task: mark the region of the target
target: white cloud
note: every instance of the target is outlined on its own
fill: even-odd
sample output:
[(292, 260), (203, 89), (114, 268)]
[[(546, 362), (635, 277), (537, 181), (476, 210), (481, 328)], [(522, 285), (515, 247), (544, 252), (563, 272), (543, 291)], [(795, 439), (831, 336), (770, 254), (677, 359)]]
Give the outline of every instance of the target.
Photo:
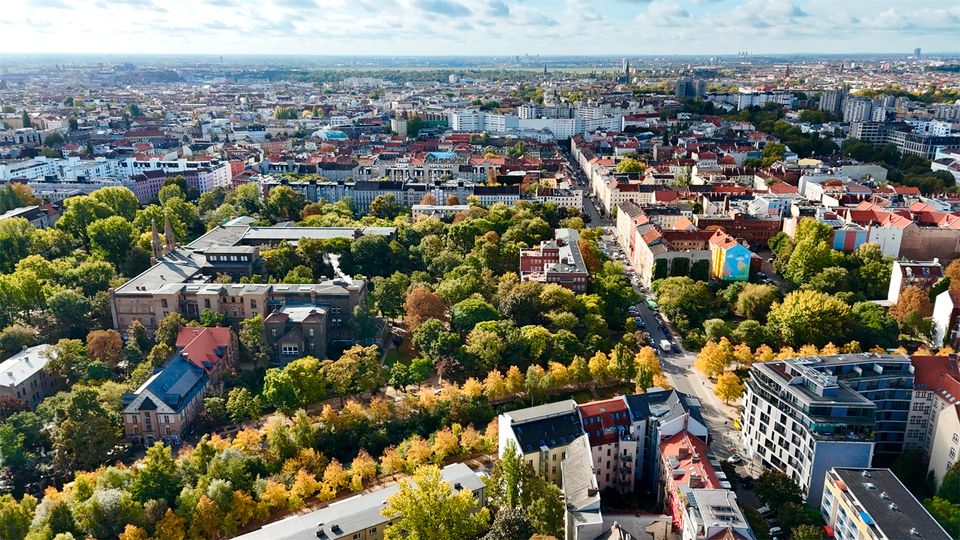
[[(199, 0), (174, 2), (154, 0), (4, 0), (0, 22), (42, 20), (43, 29), (27, 24), (5, 24), (1, 52), (205, 53), (368, 54), (724, 54), (746, 49), (755, 52), (894, 52), (914, 49), (958, 51), (957, 29), (960, 25), (960, 4), (955, 0), (926, 0), (921, 8), (898, 0), (556, 0)], [(35, 39), (43, 30), (45, 39)], [(142, 24), (145, 15), (152, 23)]]

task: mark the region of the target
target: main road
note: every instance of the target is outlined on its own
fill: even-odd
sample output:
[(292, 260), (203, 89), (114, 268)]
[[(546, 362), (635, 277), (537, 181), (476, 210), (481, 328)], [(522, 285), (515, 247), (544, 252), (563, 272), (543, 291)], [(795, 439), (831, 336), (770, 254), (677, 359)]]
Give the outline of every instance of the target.
[[(682, 348), (682, 343), (664, 321), (660, 318), (641, 301), (640, 316), (654, 343), (654, 347), (660, 355), (662, 368), (675, 389), (699, 400), (701, 404), (701, 412), (710, 433), (712, 450), (722, 459), (736, 452), (738, 433), (733, 427), (736, 409), (725, 404), (714, 394), (712, 382), (693, 368), (694, 354)], [(602, 216), (589, 196), (590, 190), (585, 174), (573, 159), (568, 147), (561, 147), (570, 172), (584, 193), (583, 212), (590, 219), (589, 226), (605, 228), (603, 243), (607, 249), (623, 249), (618, 246), (616, 237), (610, 229), (612, 222), (610, 218)], [(658, 345), (665, 339), (677, 344), (680, 349), (679, 353), (663, 352)]]

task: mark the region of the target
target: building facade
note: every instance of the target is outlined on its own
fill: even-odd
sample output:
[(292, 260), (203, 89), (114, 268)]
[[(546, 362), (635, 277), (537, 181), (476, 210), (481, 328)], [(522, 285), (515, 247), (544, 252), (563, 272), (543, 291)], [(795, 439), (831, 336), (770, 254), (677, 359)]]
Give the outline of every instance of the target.
[(23, 401), (32, 408), (58, 389), (58, 383), (44, 368), (50, 359), (48, 353), (53, 349), (52, 345), (46, 344), (41, 344), (21, 350), (0, 363), (0, 396), (5, 396)]
[(907, 540), (912, 539), (935, 540), (948, 540), (952, 538), (903, 484), (890, 469), (834, 467), (825, 473), (823, 498), (820, 503), (820, 511), (833, 537), (839, 540), (875, 539), (880, 540)]
[(586, 293), (589, 280), (589, 272), (580, 251), (579, 243), (579, 234), (576, 229), (556, 229), (554, 239), (550, 241), (543, 241), (538, 248), (520, 250), (519, 268), (521, 281), (537, 281), (545, 284), (550, 283), (558, 284), (577, 293)]
[(822, 357), (813, 357), (757, 364), (751, 367), (744, 395), (741, 442), (747, 457), (758, 460), (765, 468), (775, 468), (790, 476), (801, 488), (807, 501), (818, 501), (822, 492), (824, 475), (830, 467), (842, 466), (869, 467), (875, 455), (883, 459), (892, 459), (902, 454), (913, 386), (913, 370), (906, 356), (865, 353)]

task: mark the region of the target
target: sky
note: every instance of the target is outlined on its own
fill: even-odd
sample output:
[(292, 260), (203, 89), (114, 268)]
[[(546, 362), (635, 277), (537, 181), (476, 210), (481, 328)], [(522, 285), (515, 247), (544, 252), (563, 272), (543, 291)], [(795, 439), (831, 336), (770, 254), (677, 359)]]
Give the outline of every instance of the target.
[(372, 55), (632, 55), (774, 53), (911, 53), (916, 46), (928, 52), (960, 52), (960, 0), (383, 0), (3, 0), (0, 15), (0, 53), (247, 54)]

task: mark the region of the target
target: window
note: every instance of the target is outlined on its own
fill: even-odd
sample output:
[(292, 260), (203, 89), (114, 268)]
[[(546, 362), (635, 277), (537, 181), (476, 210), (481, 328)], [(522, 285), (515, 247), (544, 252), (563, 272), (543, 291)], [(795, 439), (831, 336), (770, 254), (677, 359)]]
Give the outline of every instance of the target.
[(296, 345), (281, 345), (281, 353), (285, 355), (294, 355), (299, 353), (299, 347)]
[(211, 306), (210, 301), (209, 299), (204, 299), (204, 308), (209, 309), (210, 309)]
[(309, 328), (311, 329), (308, 329), (308, 336), (310, 337), (314, 337), (315, 333), (315, 331), (313, 328)]
[(272, 327), (271, 332), (272, 337), (276, 337), (277, 335), (277, 329)]
[(162, 308), (167, 308), (168, 306), (168, 304), (167, 299), (161, 299), (161, 304)]
[(250, 304), (251, 309), (256, 309), (257, 307), (257, 302), (255, 299), (251, 299)]
[(948, 453), (950, 459), (951, 458), (952, 459), (956, 457), (957, 454), (956, 449), (957, 448), (951, 448)]
[(955, 443), (960, 443), (960, 434), (956, 433), (955, 432), (952, 436), (952, 442)]

